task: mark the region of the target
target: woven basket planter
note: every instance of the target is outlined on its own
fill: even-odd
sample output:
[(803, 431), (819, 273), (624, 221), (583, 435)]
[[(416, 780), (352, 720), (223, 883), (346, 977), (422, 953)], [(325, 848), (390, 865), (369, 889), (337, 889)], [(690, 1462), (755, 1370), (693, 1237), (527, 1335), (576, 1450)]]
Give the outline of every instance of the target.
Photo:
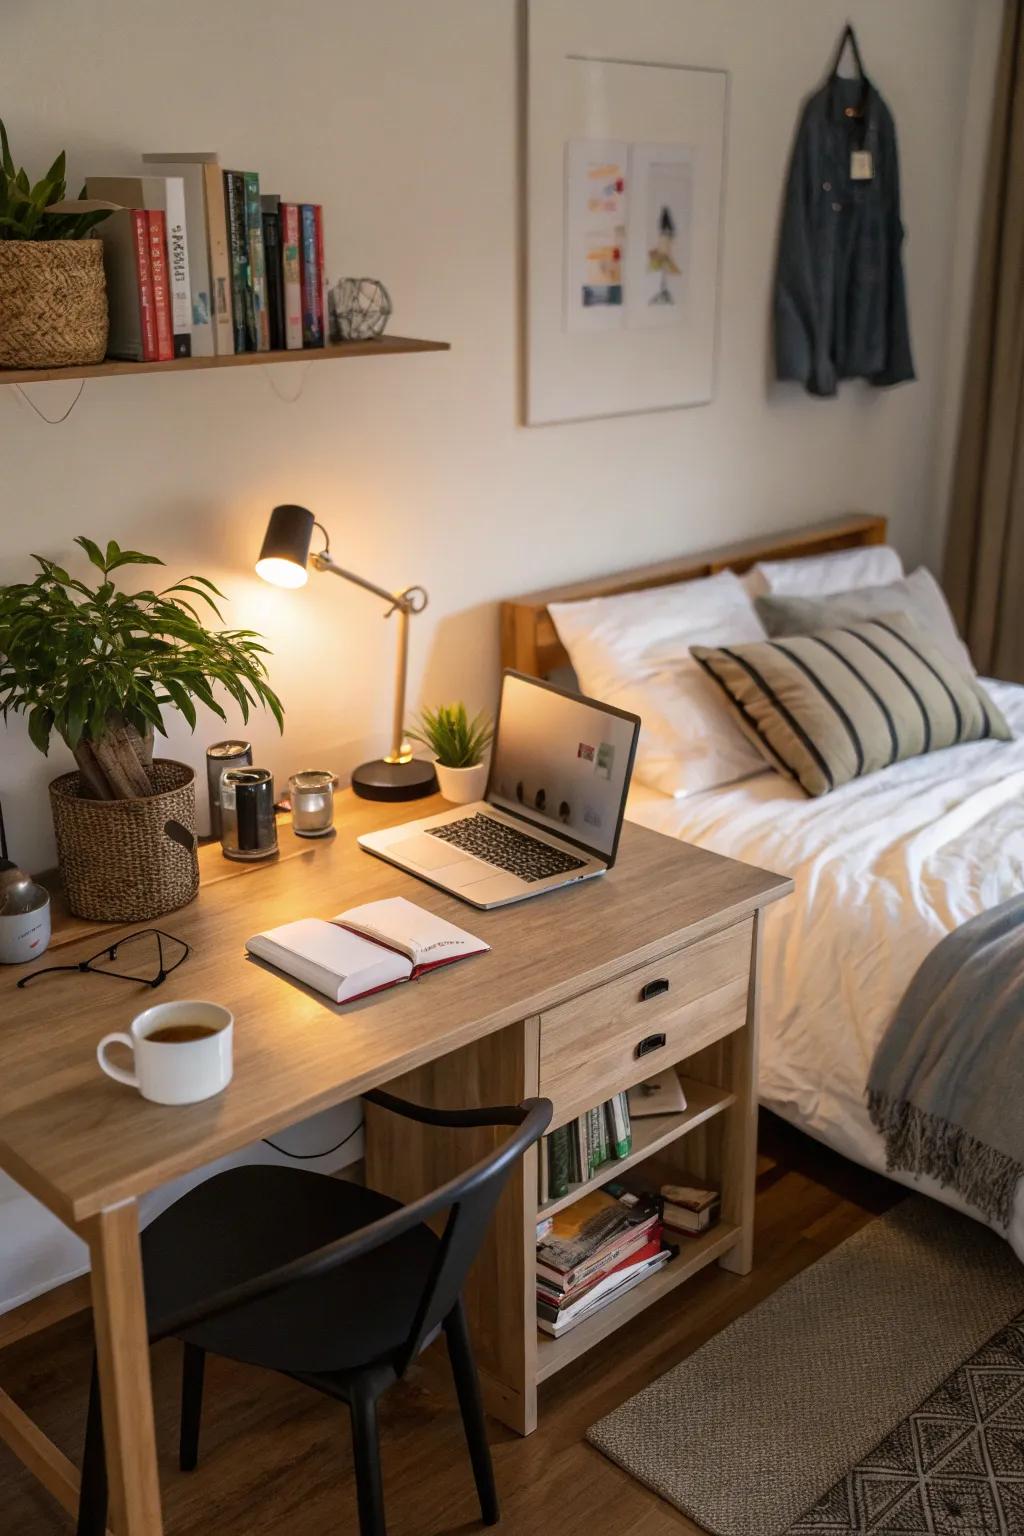
[(101, 239), (88, 238), (79, 240), (30, 241), (0, 240), (0, 367), (55, 367), (102, 362), (107, 350), (108, 314)]
[(135, 922), (152, 919), (188, 904), (197, 894), (199, 880), (196, 854), (167, 833), (167, 823), (176, 823), (188, 833), (195, 834), (195, 774), (186, 764), (156, 758), (151, 771), (158, 793), (126, 800), (104, 801), (82, 797), (80, 775), (76, 772), (65, 774), (50, 783), (50, 797), (62, 880), (71, 913), (90, 920)]

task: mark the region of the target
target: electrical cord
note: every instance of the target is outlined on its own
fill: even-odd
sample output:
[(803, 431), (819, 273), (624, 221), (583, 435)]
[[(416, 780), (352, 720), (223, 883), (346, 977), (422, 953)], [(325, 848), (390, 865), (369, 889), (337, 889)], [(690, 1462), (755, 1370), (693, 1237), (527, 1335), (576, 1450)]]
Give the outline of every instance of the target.
[(343, 1147), (363, 1129), (364, 1121), (361, 1120), (353, 1130), (334, 1146), (323, 1151), (309, 1154), (298, 1154), (291, 1152), (267, 1138), (262, 1138), (263, 1142), (277, 1152), (293, 1160), (302, 1161), (317, 1160), (332, 1154)]

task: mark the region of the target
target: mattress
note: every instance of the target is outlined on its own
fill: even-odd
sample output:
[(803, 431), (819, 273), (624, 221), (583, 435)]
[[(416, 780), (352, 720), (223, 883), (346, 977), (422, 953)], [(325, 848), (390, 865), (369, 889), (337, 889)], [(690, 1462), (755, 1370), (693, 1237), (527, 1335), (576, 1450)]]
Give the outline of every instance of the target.
[[(864, 1089), (873, 1052), (918, 964), (935, 944), (962, 922), (1024, 889), (1024, 687), (985, 680), (1016, 735), (1012, 742), (985, 741), (944, 750), (891, 767), (812, 800), (795, 785), (770, 770), (740, 782), (677, 799), (637, 786), (631, 790), (626, 816), (634, 822), (793, 877), (795, 893), (765, 913), (762, 982), (761, 1101), (782, 1117), (865, 1167), (885, 1171), (884, 1147), (866, 1112)], [(1024, 1180), (1008, 1238), (1024, 1259)], [(951, 1192), (908, 1176), (900, 1180), (962, 1210), (969, 1209)]]

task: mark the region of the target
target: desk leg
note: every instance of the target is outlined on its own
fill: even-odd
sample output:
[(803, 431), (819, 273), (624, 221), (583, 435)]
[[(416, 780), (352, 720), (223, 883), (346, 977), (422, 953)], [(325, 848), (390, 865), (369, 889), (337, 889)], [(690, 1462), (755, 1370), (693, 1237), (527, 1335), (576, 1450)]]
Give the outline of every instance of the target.
[(719, 1260), (720, 1267), (741, 1275), (749, 1274), (753, 1266), (753, 1259), (758, 1117), (759, 991), (762, 948), (761, 934), (762, 912), (754, 915), (746, 1024), (744, 1029), (729, 1038), (731, 1065), (729, 1087), (736, 1093), (737, 1102), (723, 1117), (726, 1123), (726, 1140), (722, 1159), (723, 1217), (739, 1225), (740, 1236), (735, 1246)]
[(133, 1200), (101, 1212), (82, 1227), (91, 1252), (93, 1309), (109, 1484), (112, 1527), (117, 1536), (162, 1536), (162, 1526), (137, 1207)]

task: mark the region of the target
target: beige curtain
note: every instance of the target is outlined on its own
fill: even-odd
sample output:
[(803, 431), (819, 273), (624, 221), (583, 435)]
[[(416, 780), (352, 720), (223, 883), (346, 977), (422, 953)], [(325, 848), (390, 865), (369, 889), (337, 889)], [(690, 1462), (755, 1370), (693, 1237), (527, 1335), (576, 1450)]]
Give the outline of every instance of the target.
[(943, 584), (981, 672), (1024, 683), (1024, 0), (1006, 0), (1004, 31), (997, 78), (991, 146), (978, 255), (975, 296)]

